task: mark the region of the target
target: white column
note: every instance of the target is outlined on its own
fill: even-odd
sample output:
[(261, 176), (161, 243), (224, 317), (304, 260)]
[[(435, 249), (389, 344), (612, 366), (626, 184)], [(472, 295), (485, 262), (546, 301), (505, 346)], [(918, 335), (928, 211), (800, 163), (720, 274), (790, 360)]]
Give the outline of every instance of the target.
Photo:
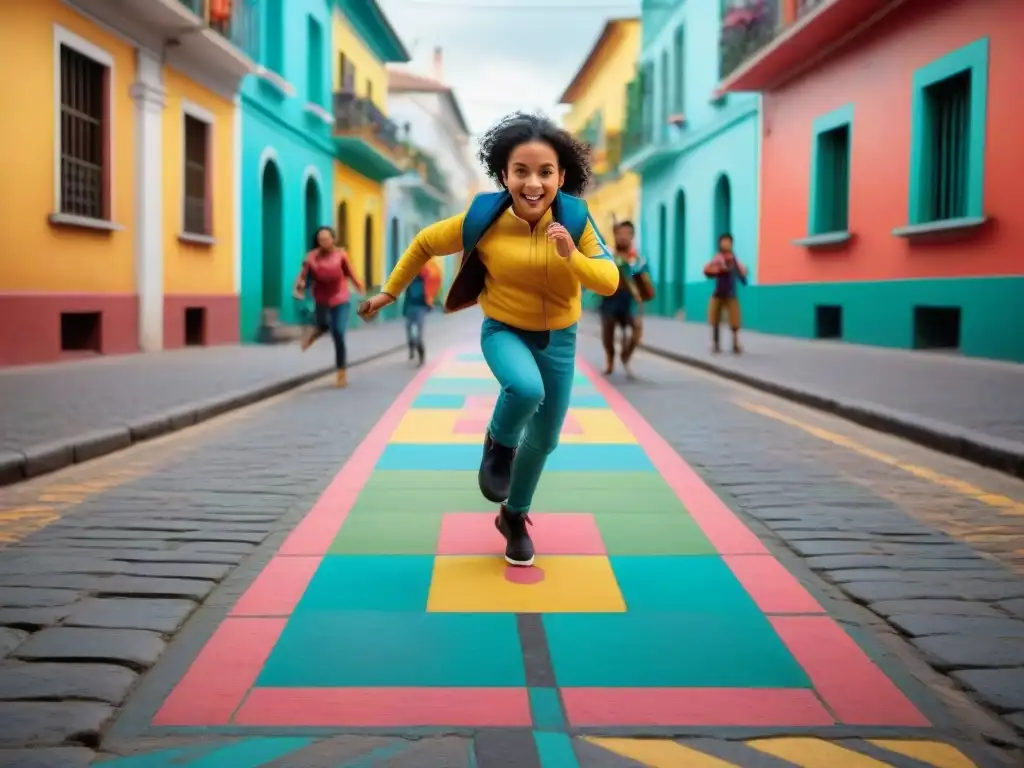
[[(163, 348), (164, 279), (163, 270), (163, 234), (164, 226), (162, 201), (163, 179), (163, 157), (162, 124), (166, 93), (162, 81), (162, 64), (156, 55), (142, 49), (137, 49), (136, 81), (131, 85), (131, 95), (135, 103), (135, 205), (134, 238), (136, 286), (139, 304), (139, 344), (142, 351), (157, 351)], [(172, 221), (167, 226), (180, 226), (180, 222)]]
[(242, 286), (242, 257), (243, 235), (242, 210), (243, 182), (243, 135), (242, 131), (243, 111), (240, 93), (235, 95), (234, 104), (233, 127), (234, 132), (233, 151), (233, 176), (234, 180), (233, 201), (234, 243), (234, 289), (236, 296), (240, 297)]

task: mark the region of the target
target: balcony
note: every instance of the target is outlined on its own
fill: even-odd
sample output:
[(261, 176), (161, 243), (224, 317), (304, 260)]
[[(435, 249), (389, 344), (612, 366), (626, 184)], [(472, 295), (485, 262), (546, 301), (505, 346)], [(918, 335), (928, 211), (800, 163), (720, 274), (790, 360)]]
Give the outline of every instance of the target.
[(720, 65), (721, 81), (716, 93), (763, 91), (771, 90), (810, 66), (852, 35), (863, 31), (891, 9), (900, 4), (903, 0), (729, 0), (724, 8), (720, 44)]
[(622, 138), (620, 170), (641, 173), (656, 170), (677, 156), (680, 150), (676, 140), (680, 135), (680, 127), (670, 120), (668, 115), (661, 116), (655, 115), (652, 81), (646, 87), (642, 75), (627, 88), (626, 126)]
[(107, 0), (68, 0), (70, 4), (115, 29), (146, 39), (155, 37), (177, 43), (171, 50), (174, 58), (187, 62), (194, 68), (214, 73), (234, 82), (255, 71), (259, 53), (260, 30), (257, 4), (252, 0), (131, 0), (127, 2), (111, 2)]
[(400, 139), (398, 126), (386, 117), (372, 101), (349, 92), (342, 91), (333, 94), (334, 142), (338, 160), (367, 178), (380, 182), (404, 174), (407, 166), (407, 154)]
[(604, 149), (594, 152), (594, 174), (596, 185), (599, 186), (616, 180), (621, 177), (622, 173), (621, 167), (625, 135), (620, 132), (606, 134), (604, 141)]
[(420, 204), (431, 206), (443, 205), (450, 200), (450, 190), (446, 177), (440, 169), (432, 155), (406, 142), (404, 148), (408, 159), (407, 164), (408, 171), (403, 179), (406, 183), (402, 185), (410, 191)]

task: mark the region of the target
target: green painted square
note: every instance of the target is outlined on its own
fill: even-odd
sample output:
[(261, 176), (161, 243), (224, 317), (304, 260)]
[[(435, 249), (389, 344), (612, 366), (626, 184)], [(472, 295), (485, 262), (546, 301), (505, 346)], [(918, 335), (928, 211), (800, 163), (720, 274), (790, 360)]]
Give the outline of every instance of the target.
[(658, 493), (656, 494), (673, 493), (659, 473), (649, 471), (603, 472), (599, 473), (566, 471), (550, 471), (542, 474), (538, 487), (538, 493), (549, 493), (570, 492), (575, 493), (607, 490), (628, 491), (637, 494)]
[(596, 515), (595, 519), (609, 555), (717, 555), (717, 550), (688, 513), (664, 514), (638, 512), (634, 513)]
[(682, 612), (692, 616), (715, 615), (734, 617), (758, 617), (763, 613), (720, 556), (611, 556), (610, 562), (629, 612)]
[(493, 511), (497, 506), (483, 497), (474, 477), (472, 482), (460, 488), (436, 489), (392, 488), (382, 488), (364, 489), (357, 499), (349, 516), (365, 513), (411, 513), (419, 511), (429, 513), (456, 512)]
[(323, 559), (292, 615), (314, 613), (320, 614), (335, 611), (425, 611), (432, 577), (434, 559), (432, 554), (427, 556), (327, 555)]
[(521, 687), (525, 685), (525, 674), (515, 614), (471, 614), (373, 611), (335, 612), (298, 613), (290, 619), (255, 684), (259, 687)]
[[(629, 487), (608, 488), (579, 486), (575, 489), (545, 487), (538, 490), (534, 498), (533, 509), (538, 512), (587, 512), (595, 515), (633, 513), (666, 514), (678, 514), (686, 511), (680, 500), (667, 485), (638, 492)], [(590, 473), (600, 477), (602, 473)]]
[(436, 552), (441, 525), (442, 515), (440, 511), (389, 512), (381, 510), (369, 510), (365, 508), (357, 513), (353, 510), (346, 519), (329, 549), (329, 554), (396, 555), (432, 555)]
[[(811, 688), (810, 680), (777, 635), (766, 617), (758, 613), (631, 612), (617, 614), (547, 614), (543, 619), (557, 685), (563, 687)], [(689, 589), (700, 590), (703, 585), (690, 583)]]
[(477, 472), (460, 470), (442, 471), (412, 470), (378, 470), (373, 473), (364, 488), (363, 492), (388, 490), (452, 489), (456, 490), (477, 486)]

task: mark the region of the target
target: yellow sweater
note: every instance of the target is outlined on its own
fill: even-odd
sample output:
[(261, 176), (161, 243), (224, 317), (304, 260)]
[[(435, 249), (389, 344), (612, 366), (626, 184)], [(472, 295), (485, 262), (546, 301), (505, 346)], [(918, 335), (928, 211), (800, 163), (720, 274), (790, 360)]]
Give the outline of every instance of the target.
[[(532, 231), (529, 224), (507, 209), (482, 236), (477, 245), (477, 252), (488, 271), (480, 304), (486, 316), (523, 330), (561, 330), (577, 322), (581, 314), (581, 286), (606, 297), (616, 292), (619, 280), (618, 270), (601, 245), (592, 225), (588, 222), (577, 248), (568, 260), (559, 256), (554, 243), (547, 238), (546, 230), (552, 219), (551, 210), (547, 211)], [(396, 265), (382, 290), (396, 299), (432, 257), (463, 252), (462, 235), (463, 213), (426, 227), (415, 238)]]

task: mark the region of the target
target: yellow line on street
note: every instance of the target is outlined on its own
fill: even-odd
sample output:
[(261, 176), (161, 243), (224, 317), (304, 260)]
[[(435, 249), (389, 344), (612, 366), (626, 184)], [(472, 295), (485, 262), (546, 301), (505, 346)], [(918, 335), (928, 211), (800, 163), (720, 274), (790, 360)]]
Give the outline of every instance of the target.
[(716, 768), (735, 768), (734, 764), (668, 740), (591, 737), (584, 737), (585, 740), (623, 757), (633, 760), (651, 768)]
[(861, 753), (815, 738), (771, 738), (746, 741), (747, 746), (764, 753), (787, 761), (795, 766), (802, 768), (884, 768), (887, 764)]
[(1024, 503), (1001, 494), (991, 493), (965, 481), (902, 460), (894, 456), (865, 446), (843, 435), (804, 422), (770, 408), (746, 401), (734, 400), (736, 404), (747, 410), (794, 427), (823, 440), (855, 452), (863, 456), (899, 469), (918, 478), (968, 497), (988, 506), (997, 509), (1003, 514), (1014, 516), (1024, 516)]

